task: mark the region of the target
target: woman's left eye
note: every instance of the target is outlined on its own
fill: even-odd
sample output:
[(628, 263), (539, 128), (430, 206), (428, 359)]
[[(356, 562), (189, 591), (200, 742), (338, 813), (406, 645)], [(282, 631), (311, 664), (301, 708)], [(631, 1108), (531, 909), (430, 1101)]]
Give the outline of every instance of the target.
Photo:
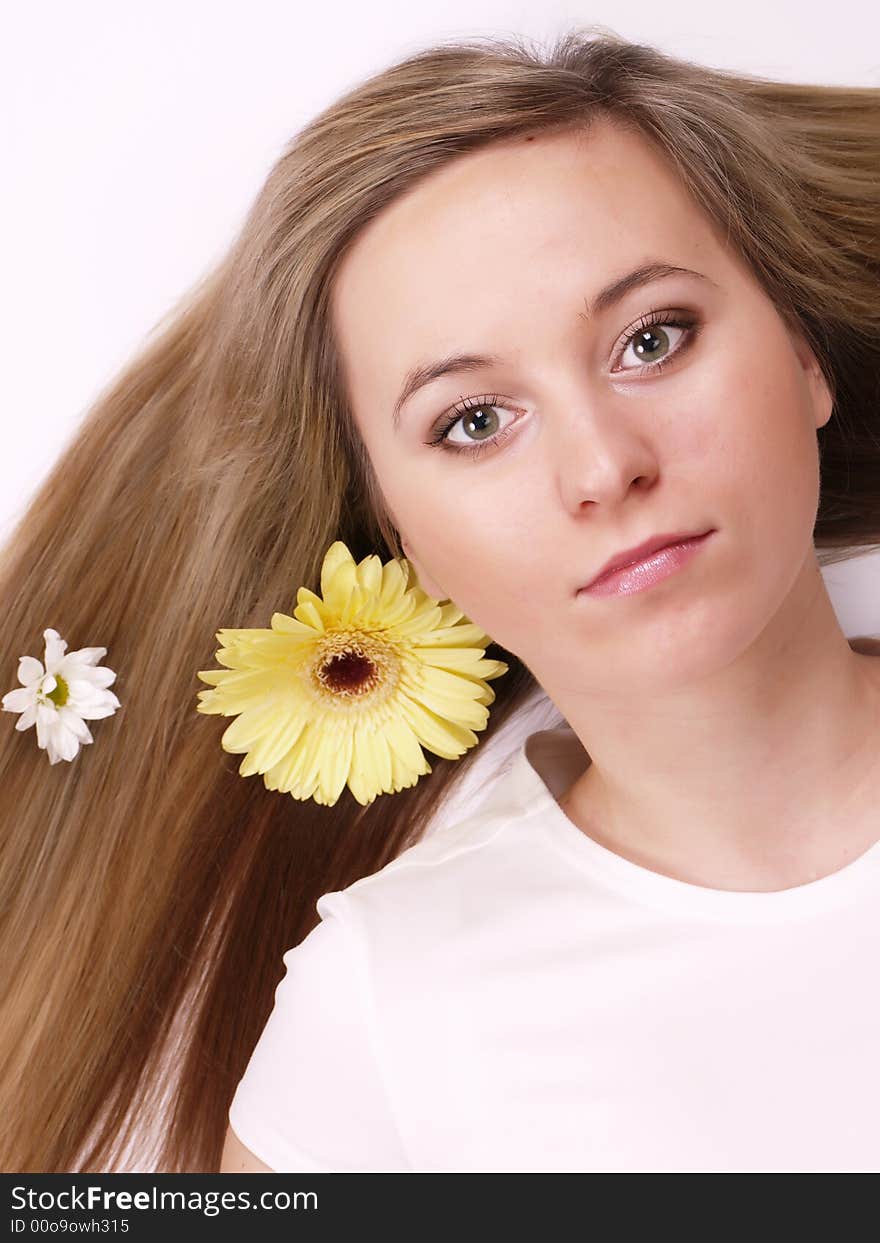
[[(615, 355), (615, 362), (620, 363), (632, 349), (640, 365), (612, 368), (612, 374), (631, 372), (638, 374), (658, 373), (693, 341), (699, 330), (697, 316), (685, 311), (653, 311), (642, 317), (633, 328), (628, 329)], [(484, 424), (488, 414), (489, 423), (498, 422), (494, 411), (511, 409), (500, 405), (498, 395), (465, 398), (444, 415), (433, 429), (428, 445), (440, 445), (454, 452), (476, 457), (487, 448), (498, 447), (510, 434), (515, 418), (504, 428), (482, 440), (464, 443), (450, 439), (450, 433), (457, 423), (470, 424), (472, 431), (483, 432), (487, 430)], [(674, 330), (670, 341), (669, 328)]]
[[(694, 316), (681, 312), (658, 314), (653, 312), (637, 324), (635, 328), (628, 331), (623, 340), (623, 348), (617, 353), (617, 362), (621, 361), (631, 349), (641, 365), (634, 367), (624, 367), (620, 370), (637, 372), (658, 371), (684, 347), (680, 343), (690, 341), (697, 322)], [(679, 335), (670, 342), (669, 328), (674, 328)]]

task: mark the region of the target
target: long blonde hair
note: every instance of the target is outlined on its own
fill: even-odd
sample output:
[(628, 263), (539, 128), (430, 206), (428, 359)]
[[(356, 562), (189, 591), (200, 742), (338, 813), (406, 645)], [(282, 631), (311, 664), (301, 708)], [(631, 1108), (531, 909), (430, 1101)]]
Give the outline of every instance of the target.
[[(431, 756), (432, 772), (412, 788), (362, 807), (345, 792), (333, 809), (270, 792), (218, 744), (227, 721), (196, 714), (197, 671), (212, 667), (217, 627), (266, 627), (274, 610), (292, 611), (298, 585), (317, 590), (320, 561), (333, 539), (344, 539), (354, 554), (404, 555), (343, 396), (328, 309), (330, 286), (341, 254), (373, 216), (432, 170), (497, 139), (588, 123), (601, 112), (639, 130), (663, 151), (694, 198), (723, 227), (781, 313), (806, 334), (835, 392), (835, 414), (818, 432), (822, 488), (814, 541), (824, 565), (880, 540), (880, 93), (877, 89), (782, 83), (698, 66), (592, 26), (568, 31), (547, 50), (512, 37), (440, 44), (405, 58), (348, 92), (296, 135), (270, 172), (228, 254), (178, 305), (98, 399), (12, 533), (0, 560), (4, 620), (0, 669), (10, 690), (20, 654), (40, 654), (43, 628), (53, 626), (75, 647), (104, 644), (123, 708), (95, 726), (95, 741), (72, 762), (50, 766), (30, 735), (0, 716), (0, 919), (3, 959), (0, 1023), (0, 1169), (37, 1172), (113, 1170), (132, 1128), (152, 1117), (160, 1137), (148, 1168), (169, 1172), (218, 1170), (232, 1095), (273, 1004), (284, 953), (317, 924), (316, 898), (377, 870), (419, 838), (452, 783), (465, 775), (479, 748), (454, 763)], [(493, 643), (485, 654), (507, 661), (483, 740), (492, 736), (535, 689), (535, 679), (515, 655)]]

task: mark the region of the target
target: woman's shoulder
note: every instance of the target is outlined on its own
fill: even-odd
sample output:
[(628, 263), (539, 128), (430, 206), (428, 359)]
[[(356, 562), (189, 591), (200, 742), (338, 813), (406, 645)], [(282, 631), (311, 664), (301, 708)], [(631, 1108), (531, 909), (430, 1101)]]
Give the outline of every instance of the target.
[(506, 724), (449, 793), (419, 839), (378, 870), (341, 889), (327, 892), (318, 899), (317, 910), (323, 918), (334, 914), (364, 932), (364, 925), (399, 929), (403, 919), (411, 926), (455, 923), (465, 909), (473, 911), (483, 903), (485, 892), (497, 888), (500, 871), (518, 873), (517, 866), (502, 869), (501, 855), (512, 864), (517, 853), (526, 852), (525, 869), (535, 864), (533, 845), (529, 841), (528, 823), (541, 805), (544, 788), (525, 755), (528, 745), (547, 734), (554, 735), (564, 718), (540, 688)]
[(522, 761), (519, 749), (494, 777), (490, 788), (458, 818), (430, 826), (424, 835), (381, 868), (342, 889), (327, 892), (318, 899), (317, 909), (322, 918), (335, 915), (362, 932), (384, 927), (398, 929), (404, 924), (411, 933), (416, 925), (439, 924), (482, 903), (484, 895), (496, 883), (501, 867), (500, 856), (510, 857), (525, 848), (526, 836), (519, 831), (533, 811), (511, 774)]
[(478, 865), (482, 856), (504, 830), (513, 826), (520, 811), (517, 805), (506, 797), (505, 776), (503, 772), (497, 777), (492, 789), (477, 808), (451, 822), (429, 828), (424, 835), (375, 872), (359, 879), (337, 893), (344, 894), (349, 901), (365, 902), (375, 897), (380, 899), (428, 884), (436, 885), (439, 875), (444, 874), (460, 874)]

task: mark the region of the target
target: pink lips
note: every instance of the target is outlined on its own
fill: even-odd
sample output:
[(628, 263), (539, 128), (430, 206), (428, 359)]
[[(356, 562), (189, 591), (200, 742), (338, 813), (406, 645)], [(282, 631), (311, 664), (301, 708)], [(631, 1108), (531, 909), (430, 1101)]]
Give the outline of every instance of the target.
[(666, 578), (690, 560), (714, 534), (714, 529), (701, 535), (668, 545), (653, 552), (637, 562), (609, 571), (578, 591), (578, 595), (604, 596), (611, 595), (628, 595), (645, 589)]

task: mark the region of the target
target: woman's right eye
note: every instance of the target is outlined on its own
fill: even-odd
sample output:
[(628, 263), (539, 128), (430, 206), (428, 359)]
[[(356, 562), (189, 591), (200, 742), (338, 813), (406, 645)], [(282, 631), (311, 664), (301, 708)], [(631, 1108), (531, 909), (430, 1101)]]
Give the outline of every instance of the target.
[[(444, 414), (433, 430), (433, 436), (427, 443), (441, 446), (453, 452), (477, 456), (486, 448), (494, 447), (505, 440), (515, 419), (499, 432), (493, 430), (498, 424), (498, 414), (493, 412), (509, 408), (499, 405), (499, 395), (466, 398)], [(486, 431), (490, 433), (485, 439), (467, 441), (463, 443), (451, 439), (450, 432), (459, 423), (479, 433)]]

